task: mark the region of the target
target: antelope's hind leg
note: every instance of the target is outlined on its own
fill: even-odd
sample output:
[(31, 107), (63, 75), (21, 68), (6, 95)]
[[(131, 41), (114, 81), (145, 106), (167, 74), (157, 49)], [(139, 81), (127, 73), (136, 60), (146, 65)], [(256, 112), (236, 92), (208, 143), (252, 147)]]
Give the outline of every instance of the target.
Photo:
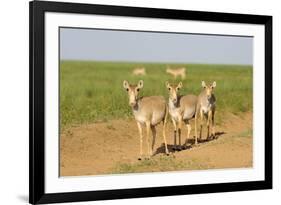
[(174, 143), (173, 150), (176, 150), (177, 148), (177, 139), (176, 141), (177, 135), (177, 124), (175, 120), (173, 118), (172, 120), (174, 128)]
[(152, 140), (151, 151), (153, 155), (153, 153), (154, 147), (157, 134), (156, 129), (156, 127), (155, 126), (151, 126), (152, 136)]
[(150, 122), (146, 122), (146, 133), (147, 137), (146, 135), (147, 149), (147, 155), (148, 157), (147, 156), (148, 160), (152, 155), (152, 150), (150, 144), (150, 136), (151, 124)]
[(211, 132), (212, 131), (211, 133), (214, 140), (215, 138), (216, 140), (215, 126), (215, 118), (214, 120), (215, 116), (215, 108), (212, 112), (212, 117), (211, 118), (212, 124), (211, 122), (212, 126)]
[(169, 155), (168, 147), (167, 147), (166, 132), (166, 122), (167, 124), (166, 120), (164, 120), (163, 125), (163, 138), (165, 146), (165, 151), (166, 155)]
[(205, 139), (210, 140), (212, 136), (210, 136), (210, 123), (212, 115), (212, 111), (211, 110), (208, 112), (207, 121), (207, 138)]
[(202, 109), (200, 109), (200, 127), (199, 136), (199, 140), (203, 139), (202, 138), (203, 125), (204, 119), (204, 114)]
[(197, 128), (198, 118), (198, 111), (196, 111), (195, 114), (195, 128), (194, 126), (195, 132), (195, 140), (194, 144), (197, 145), (198, 143), (198, 132)]
[(181, 139), (182, 125), (182, 119), (179, 119), (178, 124), (178, 130), (179, 144), (177, 147), (178, 152), (179, 151), (182, 150)]
[(183, 146), (184, 150), (185, 149), (187, 148), (189, 137), (190, 139), (191, 127), (190, 122), (187, 120), (186, 119), (185, 124), (187, 128), (187, 133), (185, 142)]

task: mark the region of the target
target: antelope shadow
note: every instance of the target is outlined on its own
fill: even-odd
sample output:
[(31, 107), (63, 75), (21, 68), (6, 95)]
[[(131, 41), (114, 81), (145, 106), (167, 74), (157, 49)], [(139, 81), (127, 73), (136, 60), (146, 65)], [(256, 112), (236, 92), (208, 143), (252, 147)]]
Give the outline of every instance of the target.
[[(173, 153), (190, 149), (193, 147), (194, 147), (195, 141), (195, 137), (188, 139), (184, 144), (179, 147), (180, 146), (175, 146), (171, 144), (168, 144), (167, 146), (169, 153)], [(198, 139), (198, 144), (204, 144), (209, 142), (212, 141), (216, 140), (226, 133), (226, 132), (221, 131), (223, 132), (216, 132), (214, 136), (208, 138), (202, 139)], [(158, 154), (164, 153), (165, 155), (165, 145), (163, 142), (160, 147), (157, 148), (153, 155), (154, 156)]]

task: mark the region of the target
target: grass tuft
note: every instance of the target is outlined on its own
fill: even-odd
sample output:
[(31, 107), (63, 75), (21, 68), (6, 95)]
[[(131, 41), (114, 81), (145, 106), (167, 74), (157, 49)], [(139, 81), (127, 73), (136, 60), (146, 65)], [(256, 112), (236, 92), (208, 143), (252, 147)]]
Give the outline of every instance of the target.
[(138, 173), (147, 172), (172, 171), (186, 170), (193, 169), (207, 169), (206, 165), (203, 165), (198, 162), (198, 160), (193, 159), (179, 160), (175, 160), (171, 155), (170, 157), (164, 156), (160, 156), (160, 157), (149, 159), (151, 160), (145, 160), (139, 161), (135, 163), (121, 163), (117, 164), (115, 168), (113, 169), (111, 173), (117, 174), (122, 173)]

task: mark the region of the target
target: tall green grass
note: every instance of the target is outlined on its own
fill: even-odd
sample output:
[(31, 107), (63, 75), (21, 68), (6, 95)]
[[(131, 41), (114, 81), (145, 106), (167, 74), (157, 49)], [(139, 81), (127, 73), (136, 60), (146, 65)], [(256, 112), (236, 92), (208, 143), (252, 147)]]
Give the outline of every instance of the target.
[[(165, 72), (166, 68), (166, 64), (148, 64), (94, 62), (66, 61), (61, 61), (60, 66), (60, 122), (63, 127), (70, 125), (109, 120), (111, 119), (128, 118), (132, 116), (131, 110), (128, 104), (128, 99), (127, 94), (124, 90), (122, 84), (123, 80), (127, 80), (131, 83), (136, 83), (140, 79), (144, 80), (144, 87), (140, 94), (144, 96), (155, 95), (162, 95), (167, 98), (168, 94), (164, 81), (179, 82), (180, 79), (175, 80)], [(243, 112), (252, 111), (252, 66), (232, 65), (206, 65), (202, 64), (174, 65), (170, 67), (183, 66), (187, 67), (187, 78), (182, 81), (184, 86), (180, 94), (193, 94), (198, 95), (201, 90), (201, 81), (204, 80), (210, 83), (216, 80), (217, 84), (215, 92), (217, 100), (217, 110), (220, 112), (231, 112), (236, 114)], [(133, 68), (140, 65), (146, 67), (147, 76), (137, 77), (131, 75)]]

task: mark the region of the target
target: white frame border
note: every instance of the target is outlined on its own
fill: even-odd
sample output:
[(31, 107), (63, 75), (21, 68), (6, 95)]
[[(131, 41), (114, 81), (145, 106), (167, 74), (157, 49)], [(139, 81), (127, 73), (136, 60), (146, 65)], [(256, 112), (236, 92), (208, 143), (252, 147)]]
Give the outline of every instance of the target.
[[(185, 185), (251, 181), (264, 180), (264, 154), (264, 118), (264, 102), (265, 84), (264, 79), (265, 71), (264, 64), (265, 60), (264, 58), (265, 46), (264, 25), (211, 22), (180, 20), (174, 20), (146, 18), (77, 14), (46, 12), (45, 15), (45, 118), (45, 193), (52, 193), (103, 190), (149, 187)], [(253, 168), (243, 169), (208, 170), (202, 171), (189, 171), (152, 173), (107, 175), (75, 177), (58, 177), (59, 163), (59, 135), (59, 113), (59, 90), (58, 73), (59, 65), (58, 58), (59, 54), (58, 29), (61, 27), (80, 27), (125, 30), (139, 30), (168, 32), (199, 33), (254, 36), (253, 91), (254, 103), (253, 110), (254, 115), (253, 122)]]

